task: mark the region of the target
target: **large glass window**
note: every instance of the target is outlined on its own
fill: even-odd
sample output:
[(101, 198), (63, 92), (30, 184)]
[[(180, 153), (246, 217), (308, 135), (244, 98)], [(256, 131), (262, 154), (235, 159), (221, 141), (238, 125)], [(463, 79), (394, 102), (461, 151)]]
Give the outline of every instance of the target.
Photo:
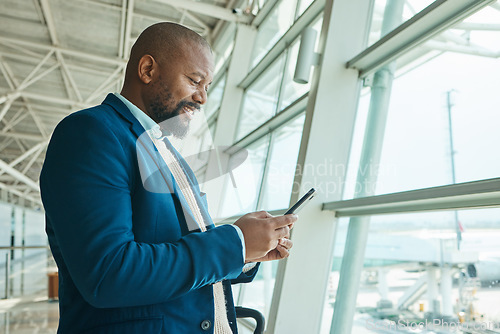
[(297, 10), (297, 18), (301, 16), (303, 13), (311, 4), (314, 0), (299, 0), (299, 4)]
[(369, 38), (369, 45), (373, 44), (390, 32), (392, 29), (382, 32), (383, 21), (385, 13), (391, 13), (396, 16), (393, 19), (396, 26), (398, 26), (408, 20), (433, 3), (435, 0), (409, 0), (405, 1), (401, 0), (375, 0), (372, 18), (372, 21)]
[(255, 42), (253, 52), (253, 58), (251, 67), (255, 66), (290, 27), (293, 21), (297, 0), (282, 0), (270, 13), (259, 27), (258, 33)]
[[(289, 49), (288, 59), (284, 74), (281, 97), (280, 98), (280, 105), (279, 110), (282, 110), (288, 106), (304, 94), (310, 90), (311, 84), (311, 80), (306, 84), (299, 84), (292, 80), (295, 72), (300, 44), (300, 39), (298, 37)], [(317, 31), (319, 35), (323, 21), (323, 17), (321, 16), (312, 23), (311, 27)], [(315, 49), (317, 51), (319, 40), (319, 38), (317, 38)]]
[(46, 277), (48, 252), (45, 247), (48, 243), (45, 231), (45, 225), (43, 213), (15, 206), (5, 203), (0, 203), (0, 227), (2, 231), (0, 241), (0, 246), (7, 247), (12, 245), (16, 247), (29, 246), (41, 246), (41, 248), (6, 250), (0, 251), (0, 286), (2, 286), (2, 298), (3, 296), (5, 284), (6, 254), (10, 259), (10, 264), (9, 289), (8, 294), (12, 297), (19, 297), (25, 295), (29, 295), (40, 291), (46, 288), (47, 281)]
[[(275, 261), (261, 263), (258, 273), (251, 284), (240, 284), (240, 289), (235, 294), (237, 305), (243, 305), (250, 308), (256, 309), (262, 313), (267, 320), (268, 318), (274, 287), (278, 263)], [(241, 332), (240, 327), (239, 330)]]
[(297, 160), (300, 143), (305, 116), (301, 115), (272, 133), (272, 141), (269, 155), (269, 159), (261, 196), (261, 200), (257, 209), (266, 210), (273, 210), (284, 209), (288, 207), (291, 195)]
[[(269, 142), (269, 136), (265, 136), (245, 149), (248, 151), (248, 156), (244, 163), (232, 171), (232, 176), (227, 178), (223, 194), (223, 198), (219, 212), (219, 217), (229, 217), (255, 211), (260, 191), (265, 164), (268, 152)], [(235, 159), (240, 159), (237, 155)]]
[[(493, 24), (500, 21), (500, 13), (497, 2), (491, 7), (487, 7), (410, 51), (366, 78), (359, 102), (344, 198), (349, 199), (357, 196), (363, 187), (373, 187), (368, 196), (500, 177), (500, 155), (490, 148), (500, 137), (496, 129), (500, 123), (496, 110), (500, 100), (495, 89), (500, 85), (498, 61), (500, 34)], [(500, 233), (498, 218), (500, 208), (385, 215), (360, 218), (370, 225), (352, 333), (409, 332), (460, 332), (459, 326), (498, 330), (500, 315), (492, 300), (496, 300), (500, 273), (500, 248), (495, 241)], [(338, 285), (340, 260), (350, 255), (343, 253), (350, 218), (343, 218), (339, 220), (331, 280), (335, 282), (329, 288), (321, 332), (328, 334)], [(407, 11), (413, 0), (404, 4), (403, 21), (409, 18)], [(412, 12), (417, 12), (428, 4), (423, 1)], [(374, 184), (363, 183), (377, 179)], [(392, 5), (390, 0), (383, 5)]]
[[(271, 118), (277, 113), (285, 109), (310, 90), (310, 83), (304, 84), (294, 83), (293, 78), (296, 66), (300, 43), (300, 38), (296, 38), (286, 50), (246, 89), (239, 120), (236, 140), (241, 139)], [(311, 23), (311, 27), (320, 33), (323, 19), (322, 14)], [(315, 47), (318, 48), (318, 40)]]
[(205, 113), (205, 117), (208, 119), (218, 110), (221, 104), (226, 80), (226, 73), (224, 76), (214, 84), (210, 88), (208, 94), (208, 98), (205, 108), (204, 106)]
[[(252, 149), (260, 149), (266, 152), (267, 159), (260, 155), (257, 159), (257, 172), (264, 177), (259, 184), (259, 192), (254, 201), (248, 201), (253, 205), (257, 205), (258, 210), (274, 210), (287, 208), (289, 204), (295, 170), (305, 116), (301, 114), (271, 133), (271, 144), (268, 150), (263, 144), (252, 145)], [(278, 262), (274, 261), (262, 263), (258, 274), (251, 284), (241, 286), (235, 296), (238, 304), (257, 309), (267, 317), (270, 309)], [(269, 136), (265, 136), (260, 142), (269, 141)], [(255, 156), (255, 152), (250, 151), (251, 155)], [(260, 198), (258, 204), (256, 198)]]
[(235, 24), (228, 24), (227, 28), (226, 28), (229, 32), (226, 31), (225, 38), (219, 48), (219, 51), (215, 50), (215, 73), (218, 73), (225, 63), (227, 63), (232, 53), (234, 46), (234, 41), (236, 32), (236, 28)]
[(237, 134), (237, 139), (240, 139), (246, 135), (273, 116), (276, 112), (279, 96), (280, 87), (282, 79), (285, 56), (283, 55), (276, 60), (246, 91), (240, 116)]
[(300, 97), (306, 93), (310, 90), (310, 81), (306, 84), (300, 84), (293, 81), (293, 77), (295, 72), (300, 43), (299, 38), (292, 46), (290, 49), (290, 56), (286, 67), (284, 73), (282, 94), (280, 100), (280, 110), (288, 106)]
[(500, 97), (496, 92), (500, 84), (500, 67), (497, 59), (493, 55), (500, 42), (500, 33), (496, 31), (473, 30), (479, 22), (484, 26), (500, 20), (500, 11), (487, 7), (471, 17), (397, 60), (394, 78), (389, 78), (385, 86), (377, 85), (375, 97), (371, 87), (366, 88), (360, 100), (355, 136), (353, 141), (348, 184), (344, 198), (352, 198), (360, 180), (356, 180), (364, 134), (367, 127), (375, 125), (366, 123), (370, 107), (373, 114), (385, 111), (380, 107), (380, 99), (389, 98), (385, 131), (383, 139), (380, 165), (361, 166), (366, 174), (378, 173), (375, 194), (381, 194), (496, 177), (500, 177), (500, 154), (491, 148), (491, 143), (500, 142), (500, 134), (497, 130), (500, 120), (497, 110), (500, 103)]
[[(456, 217), (454, 211), (372, 216), (371, 220), (363, 270), (356, 304), (357, 310), (352, 328), (352, 333), (379, 333), (390, 325), (395, 329), (398, 324), (408, 324), (406, 330), (423, 323), (422, 328), (412, 328), (421, 332), (453, 332), (443, 323), (437, 325), (433, 318), (444, 320), (454, 326), (492, 326), (488, 329), (497, 328), (500, 314), (496, 305), (500, 292), (498, 285), (500, 278), (500, 246), (497, 241), (500, 236), (499, 220), (500, 208), (457, 211)], [(328, 333), (337, 288), (339, 263), (343, 253), (348, 224), (348, 218), (342, 218), (339, 224), (333, 269), (330, 276), (333, 283), (329, 288), (322, 333)], [(459, 251), (457, 247), (456, 228), (458, 223), (463, 232)], [(426, 325), (425, 318), (430, 319)], [(400, 326), (401, 331), (406, 329)]]

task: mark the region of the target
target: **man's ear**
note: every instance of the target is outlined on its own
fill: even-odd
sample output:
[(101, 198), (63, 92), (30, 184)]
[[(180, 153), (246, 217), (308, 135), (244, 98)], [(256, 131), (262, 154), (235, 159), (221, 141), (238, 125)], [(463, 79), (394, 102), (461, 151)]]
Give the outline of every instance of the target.
[(138, 75), (140, 80), (145, 84), (149, 84), (153, 79), (153, 75), (154, 75), (156, 70), (157, 70), (158, 65), (154, 59), (151, 55), (145, 55), (140, 58), (138, 65)]

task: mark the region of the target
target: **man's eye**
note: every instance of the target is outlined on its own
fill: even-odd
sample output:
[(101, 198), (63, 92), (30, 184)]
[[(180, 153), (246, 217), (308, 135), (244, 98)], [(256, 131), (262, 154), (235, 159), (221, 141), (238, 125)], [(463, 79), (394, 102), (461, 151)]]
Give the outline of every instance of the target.
[(191, 78), (189, 78), (194, 84), (199, 85), (200, 83), (200, 81), (197, 81)]

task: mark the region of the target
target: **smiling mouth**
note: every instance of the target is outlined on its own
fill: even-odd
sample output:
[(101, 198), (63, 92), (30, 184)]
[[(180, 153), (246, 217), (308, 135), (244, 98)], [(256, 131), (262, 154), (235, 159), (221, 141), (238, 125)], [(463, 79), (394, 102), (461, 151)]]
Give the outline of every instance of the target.
[(183, 110), (186, 115), (187, 115), (190, 120), (194, 117), (194, 111), (195, 113), (194, 109), (191, 108), (187, 106), (183, 107)]

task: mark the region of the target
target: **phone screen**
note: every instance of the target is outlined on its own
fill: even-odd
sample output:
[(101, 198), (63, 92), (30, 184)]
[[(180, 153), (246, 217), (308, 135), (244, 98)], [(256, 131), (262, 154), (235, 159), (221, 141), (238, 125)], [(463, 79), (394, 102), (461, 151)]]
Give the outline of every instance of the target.
[(316, 191), (313, 187), (309, 191), (284, 213), (284, 215), (297, 213), (301, 209), (313, 198)]

